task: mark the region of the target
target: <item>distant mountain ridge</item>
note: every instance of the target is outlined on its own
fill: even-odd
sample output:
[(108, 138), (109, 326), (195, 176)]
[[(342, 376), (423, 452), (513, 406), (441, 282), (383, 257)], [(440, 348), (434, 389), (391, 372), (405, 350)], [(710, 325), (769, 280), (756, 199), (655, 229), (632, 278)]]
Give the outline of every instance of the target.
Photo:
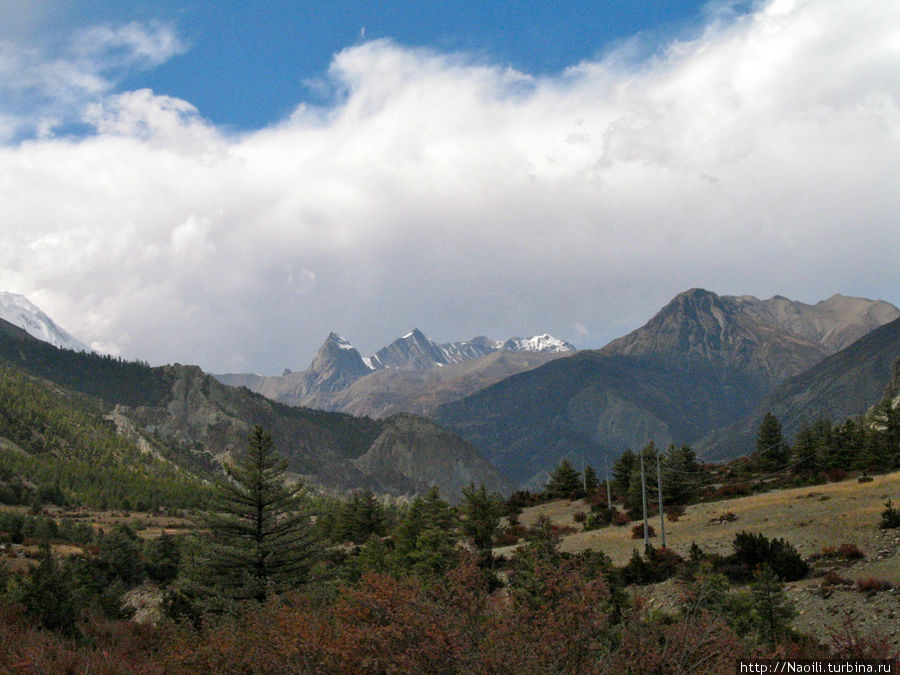
[[(382, 417), (401, 412), (420, 412), (429, 410), (441, 402), (465, 395), (505, 377), (575, 351), (574, 345), (546, 334), (525, 338), (514, 337), (502, 342), (481, 335), (468, 341), (438, 343), (415, 329), (368, 357), (363, 357), (355, 347), (339, 334), (332, 332), (320, 348), (306, 371), (288, 372), (279, 377), (236, 374), (215, 375), (221, 382), (234, 386), (243, 386), (279, 402), (333, 411)], [(481, 360), (500, 353), (523, 356), (517, 358)], [(483, 365), (487, 372), (482, 380), (477, 374), (476, 363)], [(435, 397), (430, 390), (430, 385), (438, 386), (442, 393)], [(434, 374), (438, 370), (447, 370), (446, 374)]]
[(752, 411), (732, 425), (713, 431), (697, 442), (696, 447), (699, 454), (710, 459), (728, 459), (753, 451), (760, 423), (765, 413), (770, 412), (780, 420), (785, 437), (789, 440), (797, 433), (805, 422), (812, 423), (821, 416), (837, 424), (844, 422), (848, 418), (862, 414), (883, 396), (895, 397), (900, 389), (900, 319), (895, 319), (860, 338), (844, 349), (828, 357), (807, 370), (783, 382), (759, 401)]
[(749, 296), (721, 296), (702, 289), (691, 289), (680, 294), (641, 327), (597, 350), (586, 350), (514, 376), (460, 400), (440, 406), (433, 415), (439, 423), (454, 430), (483, 450), (494, 465), (521, 482), (537, 481), (563, 457), (599, 462), (628, 448), (639, 448), (652, 439), (658, 444), (689, 443), (750, 413), (759, 400), (784, 380), (804, 372), (844, 345), (881, 324), (900, 316), (900, 310), (885, 302), (837, 296), (811, 306), (778, 297), (763, 301)]
[(223, 385), (196, 366), (172, 365), (154, 367), (90, 353), (79, 353), (60, 349), (39, 340), (6, 321), (0, 320), (0, 362), (29, 375), (102, 401), (110, 422), (130, 441), (189, 470), (212, 466), (245, 446), (248, 433), (257, 424), (271, 432), (277, 450), (287, 459), (289, 470), (318, 485), (343, 489), (370, 488), (382, 493), (405, 495), (424, 491), (434, 484), (452, 500), (469, 482), (484, 483), (492, 490), (507, 491), (511, 485), (467, 442), (428, 419), (408, 415), (379, 420), (282, 405), (248, 391)]
[(58, 325), (39, 308), (21, 294), (0, 291), (0, 318), (24, 330), (33, 337), (57, 347), (77, 351), (89, 351), (89, 348), (72, 336)]

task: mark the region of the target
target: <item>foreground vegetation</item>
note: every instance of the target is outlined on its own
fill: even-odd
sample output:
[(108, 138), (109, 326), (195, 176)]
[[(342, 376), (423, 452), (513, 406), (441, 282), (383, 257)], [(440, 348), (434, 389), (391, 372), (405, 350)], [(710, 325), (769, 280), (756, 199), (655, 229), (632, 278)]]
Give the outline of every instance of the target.
[[(54, 557), (44, 545), (28, 573), (0, 572), (0, 641), (9, 646), (0, 656), (0, 670), (12, 672), (229, 672), (642, 673), (727, 673), (738, 657), (895, 657), (890, 641), (849, 621), (834, 635), (801, 635), (792, 629), (795, 608), (785, 593), (785, 583), (809, 575), (809, 564), (788, 541), (748, 531), (734, 535), (729, 553), (711, 553), (693, 545), (686, 556), (654, 546), (618, 565), (598, 551), (561, 552), (560, 530), (544, 517), (522, 526), (515, 500), (504, 502), (481, 487), (470, 486), (458, 507), (450, 506), (436, 490), (403, 506), (385, 506), (371, 492), (358, 492), (345, 499), (315, 497), (283, 484), (283, 465), (275, 458), (268, 435), (257, 428), (245, 453), (216, 490), (216, 502), (193, 535), (144, 538), (123, 524), (104, 532), (50, 524), (46, 516), (19, 514), (1, 521), (11, 539), (41, 536), (80, 544), (80, 554)], [(137, 587), (156, 597), (157, 621), (139, 624), (129, 620), (132, 594)], [(665, 611), (650, 608), (641, 589), (667, 579), (674, 584), (676, 599)], [(514, 556), (496, 557), (493, 546), (514, 533), (520, 542)], [(588, 492), (585, 504), (604, 502), (605, 488), (597, 482)], [(556, 492), (569, 469), (551, 476), (548, 493)], [(886, 505), (882, 523), (889, 527), (897, 513)]]

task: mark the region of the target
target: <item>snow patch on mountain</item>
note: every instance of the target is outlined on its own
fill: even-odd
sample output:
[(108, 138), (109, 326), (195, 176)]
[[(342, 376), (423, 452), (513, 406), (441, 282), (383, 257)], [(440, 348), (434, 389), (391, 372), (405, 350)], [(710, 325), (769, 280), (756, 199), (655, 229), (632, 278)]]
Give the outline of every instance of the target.
[(519, 352), (556, 353), (561, 353), (576, 350), (575, 346), (568, 342), (554, 337), (548, 334), (544, 334), (525, 338), (514, 337), (508, 340), (499, 347), (504, 350)]
[(91, 351), (86, 346), (60, 327), (47, 315), (24, 296), (20, 294), (0, 291), (0, 318), (19, 327), (34, 337), (57, 347), (77, 351)]

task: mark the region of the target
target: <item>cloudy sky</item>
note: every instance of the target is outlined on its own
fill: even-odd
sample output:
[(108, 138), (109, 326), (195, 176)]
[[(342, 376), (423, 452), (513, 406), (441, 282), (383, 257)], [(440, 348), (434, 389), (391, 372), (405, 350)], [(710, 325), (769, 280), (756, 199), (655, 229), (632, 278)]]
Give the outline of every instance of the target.
[(366, 355), (416, 326), (438, 341), (551, 333), (583, 347), (597, 347), (643, 323), (675, 294), (696, 285), (723, 294), (782, 295), (812, 303), (837, 293), (900, 301), (900, 4), (894, 0), (773, 0), (769, 2), (436, 2), (93, 2), (0, 0), (0, 289), (24, 294), (83, 342), (133, 359), (197, 364), (213, 372), (274, 372), (305, 367), (330, 330), (341, 332)]

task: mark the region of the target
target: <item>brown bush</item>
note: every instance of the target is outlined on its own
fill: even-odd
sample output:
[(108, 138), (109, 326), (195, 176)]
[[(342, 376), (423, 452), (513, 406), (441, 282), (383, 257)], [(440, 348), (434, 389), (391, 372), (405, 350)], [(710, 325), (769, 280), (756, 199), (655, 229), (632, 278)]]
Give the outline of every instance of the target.
[(619, 526), (624, 526), (631, 522), (626, 512), (622, 511), (617, 511), (613, 514), (612, 521), (612, 525)]
[[(642, 539), (644, 536), (644, 526), (642, 522), (640, 524), (633, 526), (631, 532), (631, 539)], [(655, 537), (656, 535), (655, 531), (652, 525), (648, 525), (648, 537)]]
[(825, 558), (849, 560), (857, 560), (865, 557), (863, 553), (856, 544), (848, 543), (844, 543), (836, 547), (823, 547), (821, 557)]
[(854, 582), (850, 579), (840, 575), (836, 572), (830, 570), (822, 577), (822, 584), (826, 586), (853, 586)]
[(677, 522), (680, 518), (685, 512), (685, 508), (681, 505), (677, 505), (673, 504), (665, 508), (666, 517), (669, 521), (673, 522)]
[(882, 591), (890, 590), (894, 587), (892, 583), (886, 580), (869, 577), (870, 578), (861, 578), (857, 580), (856, 585), (858, 591), (862, 593), (874, 593)]
[(838, 468), (833, 468), (826, 471), (825, 475), (828, 481), (832, 482), (836, 482), (840, 481), (845, 480), (848, 474), (844, 469)]

